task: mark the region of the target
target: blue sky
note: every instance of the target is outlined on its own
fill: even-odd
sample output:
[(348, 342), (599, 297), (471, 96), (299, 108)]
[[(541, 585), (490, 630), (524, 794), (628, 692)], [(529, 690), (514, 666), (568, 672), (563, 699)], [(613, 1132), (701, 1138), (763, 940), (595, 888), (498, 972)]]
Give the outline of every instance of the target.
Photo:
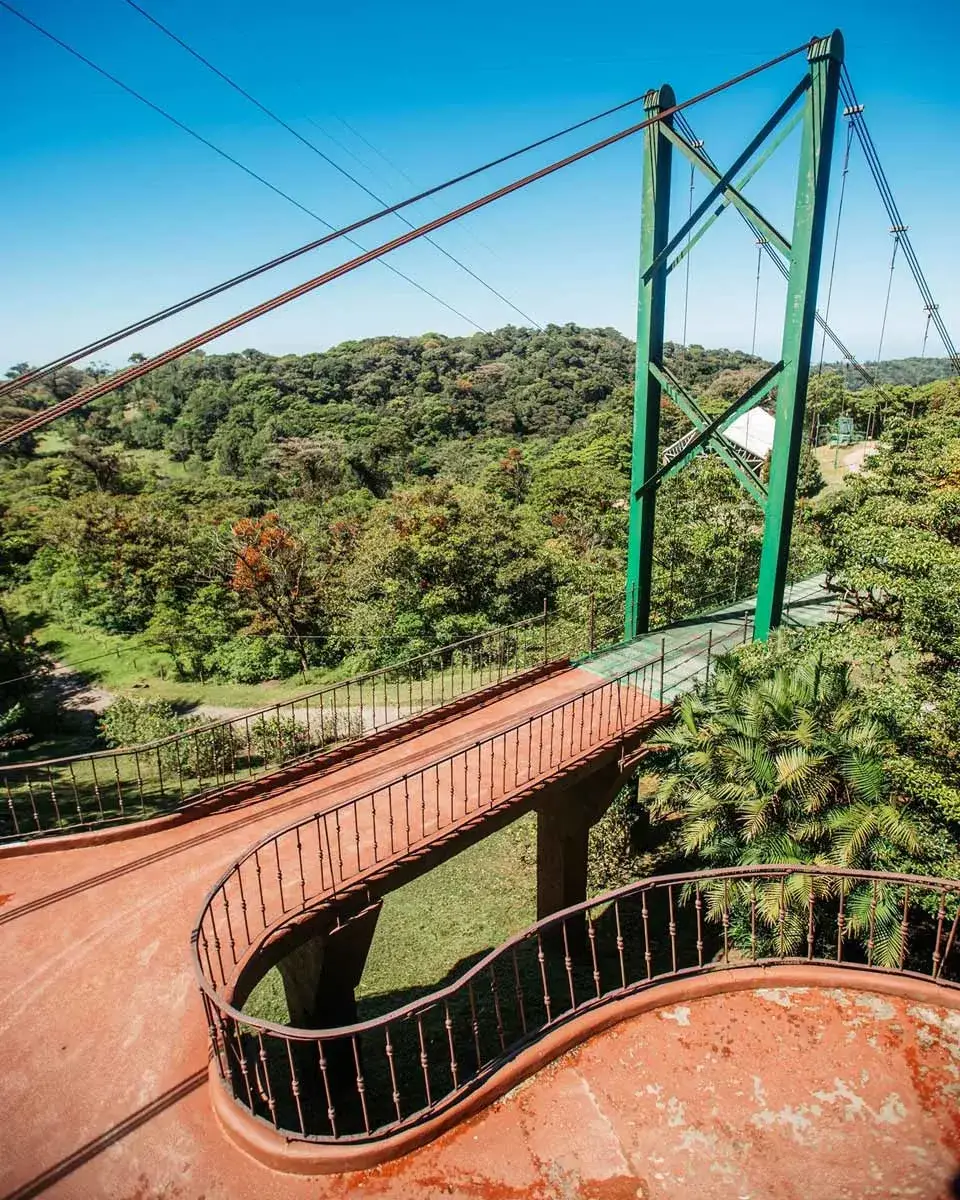
[[(394, 200), (527, 141), (667, 80), (683, 98), (839, 24), (845, 33), (848, 66), (917, 252), (955, 339), (960, 339), (960, 237), (954, 215), (960, 201), (956, 59), (960, 9), (952, 0), (935, 0), (921, 11), (883, 0), (774, 6), (750, 0), (737, 4), (523, 6), (511, 3), (322, 5), (306, 0), (144, 0), (144, 6), (372, 188)], [(323, 233), (322, 228), (0, 9), (6, 79), (0, 98), (4, 143), (0, 205), (0, 368), (19, 360), (42, 361)], [(439, 233), (436, 239), (537, 320), (633, 328), (641, 145), (633, 138)], [(183, 52), (120, 0), (16, 0), (23, 11), (337, 225), (370, 211), (371, 200)], [(377, 265), (371, 265), (209, 348), (301, 352), (376, 334), (467, 333), (474, 328)], [(830, 321), (859, 357), (875, 357), (891, 247), (885, 214), (855, 148), (849, 178)], [(692, 259), (687, 339), (709, 345), (751, 347), (757, 253), (748, 230), (730, 213), (699, 246)], [(799, 59), (687, 113), (719, 162), (732, 157), (799, 76)], [(347, 252), (331, 246), (103, 354), (116, 365), (133, 350), (152, 353), (340, 260)], [(430, 247), (419, 243), (392, 256), (396, 265), (487, 329), (521, 318)], [(911, 279), (902, 266), (896, 273), (883, 356), (919, 353), (925, 315)], [(786, 143), (749, 192), (788, 233), (795, 180), (795, 145)], [(627, 122), (621, 115), (445, 195), (457, 204)], [(775, 357), (782, 320), (782, 289), (768, 264), (761, 274), (757, 352)], [(684, 290), (678, 277), (671, 293), (667, 336), (680, 338)], [(403, 228), (393, 219), (363, 232), (365, 246), (393, 236)], [(678, 166), (675, 207), (685, 208), (689, 175)], [(355, 136), (344, 120), (402, 170), (402, 175)], [(424, 219), (443, 211), (442, 197), (416, 211)]]

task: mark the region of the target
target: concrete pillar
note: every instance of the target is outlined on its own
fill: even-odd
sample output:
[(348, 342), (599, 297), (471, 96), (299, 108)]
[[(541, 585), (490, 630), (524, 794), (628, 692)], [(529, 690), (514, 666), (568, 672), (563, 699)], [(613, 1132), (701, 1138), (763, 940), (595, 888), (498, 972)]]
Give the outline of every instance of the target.
[(537, 810), (537, 918), (541, 919), (586, 899), (589, 821), (574, 789), (545, 801)]
[(383, 902), (377, 902), (335, 928), (313, 937), (292, 951), (277, 965), (283, 982), (292, 1026), (303, 1028), (327, 1028), (356, 1022), (355, 990), (361, 979)]
[[(357, 1022), (356, 988), (362, 976), (382, 906), (380, 900), (337, 927), (311, 937), (278, 963), (289, 1010), (289, 1022), (292, 1027), (323, 1030)], [(292, 1045), (292, 1054), (310, 1131), (326, 1129), (328, 1097), (336, 1112), (338, 1132), (359, 1129), (360, 1103), (357, 1087), (357, 1056), (362, 1069), (362, 1045), (351, 1038), (334, 1038), (323, 1043), (326, 1074), (324, 1082), (315, 1041)]]

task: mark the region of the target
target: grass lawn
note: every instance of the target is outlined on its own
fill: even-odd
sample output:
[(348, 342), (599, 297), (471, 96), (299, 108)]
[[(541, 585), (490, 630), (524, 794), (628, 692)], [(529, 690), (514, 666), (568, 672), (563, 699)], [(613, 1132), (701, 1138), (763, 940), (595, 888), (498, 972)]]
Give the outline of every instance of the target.
[(141, 698), (164, 699), (179, 707), (187, 708), (200, 704), (244, 710), (257, 708), (297, 696), (309, 688), (337, 678), (337, 672), (329, 669), (308, 671), (306, 684), (299, 674), (287, 679), (254, 684), (181, 680), (172, 677), (173, 664), (169, 656), (143, 644), (138, 638), (91, 630), (77, 631), (50, 620), (35, 628), (34, 636), (40, 648), (61, 664), (75, 668), (94, 686), (119, 694), (128, 693)]
[[(358, 993), (361, 1020), (393, 1009), (459, 974), (465, 959), (471, 962), (536, 920), (536, 817), (532, 812), (386, 897)], [(252, 1015), (279, 1022), (289, 1019), (280, 974), (275, 968), (257, 985), (243, 1009)]]

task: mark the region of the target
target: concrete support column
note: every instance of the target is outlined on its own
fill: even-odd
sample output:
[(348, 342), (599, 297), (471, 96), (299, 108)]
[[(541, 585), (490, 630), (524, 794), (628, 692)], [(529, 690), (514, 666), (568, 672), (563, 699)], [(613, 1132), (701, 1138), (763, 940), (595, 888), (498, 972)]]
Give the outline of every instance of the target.
[[(361, 979), (382, 906), (378, 901), (334, 929), (316, 934), (288, 954), (278, 965), (287, 1001), (291, 1027), (315, 1030), (332, 1029), (357, 1022), (356, 989)], [(357, 1083), (357, 1063), (362, 1064), (362, 1044), (348, 1037), (325, 1040), (323, 1046), (326, 1081), (320, 1067), (320, 1059), (315, 1041), (294, 1044), (292, 1052), (304, 1109), (312, 1126), (319, 1120), (318, 1129), (322, 1129), (329, 1103), (335, 1110), (340, 1129), (355, 1126), (360, 1119)]]
[(355, 1022), (357, 1013), (355, 990), (361, 979), (383, 902), (377, 902), (334, 929), (316, 935), (298, 947), (278, 963), (278, 968), (283, 982), (292, 1026), (302, 1028), (328, 1028)]
[(537, 918), (541, 919), (586, 899), (589, 821), (575, 791), (569, 791), (544, 802), (537, 810)]

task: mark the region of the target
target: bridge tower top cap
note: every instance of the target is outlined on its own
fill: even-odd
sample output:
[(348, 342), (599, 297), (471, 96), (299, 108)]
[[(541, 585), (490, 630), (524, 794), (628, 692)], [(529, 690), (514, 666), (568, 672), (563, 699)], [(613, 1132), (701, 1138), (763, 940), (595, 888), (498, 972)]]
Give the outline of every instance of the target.
[(829, 58), (841, 63), (844, 61), (844, 41), (842, 33), (839, 29), (835, 29), (830, 35), (813, 39), (808, 49), (808, 62), (814, 62)]
[(665, 83), (657, 89), (651, 89), (645, 93), (643, 102), (645, 111), (649, 113), (655, 113), (664, 109), (673, 107), (676, 103), (676, 97), (672, 86)]

